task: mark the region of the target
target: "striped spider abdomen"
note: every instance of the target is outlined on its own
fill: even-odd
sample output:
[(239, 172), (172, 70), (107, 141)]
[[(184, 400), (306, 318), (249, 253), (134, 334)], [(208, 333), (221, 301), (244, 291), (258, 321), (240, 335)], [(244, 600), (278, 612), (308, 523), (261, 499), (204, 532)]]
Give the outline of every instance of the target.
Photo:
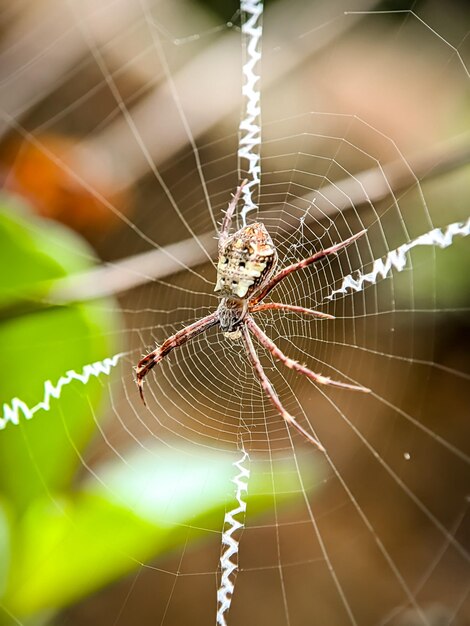
[(226, 239), (219, 249), (219, 256), (217, 270), (217, 282), (214, 290), (220, 297), (227, 298), (248, 299), (270, 280), (277, 263), (278, 257), (271, 237), (262, 223), (255, 223), (244, 227)]

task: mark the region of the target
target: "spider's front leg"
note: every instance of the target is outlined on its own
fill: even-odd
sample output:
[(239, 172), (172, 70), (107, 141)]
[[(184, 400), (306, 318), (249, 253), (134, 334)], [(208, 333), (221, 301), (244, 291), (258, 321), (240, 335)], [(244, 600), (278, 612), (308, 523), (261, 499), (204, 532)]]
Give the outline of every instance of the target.
[(305, 438), (316, 446), (320, 450), (325, 452), (325, 449), (319, 441), (302, 427), (291, 414), (286, 411), (273, 388), (263, 368), (255, 349), (247, 326), (244, 323), (241, 327), (242, 336), (248, 356), (266, 394), (272, 403), (287, 423), (292, 424)]
[(349, 245), (359, 238), (367, 232), (365, 229), (345, 240), (326, 249), (320, 251), (311, 256), (289, 266), (280, 271), (269, 281), (255, 298), (253, 299), (252, 304), (256, 304), (262, 301), (274, 287), (291, 273), (303, 269), (329, 255), (336, 253), (343, 248)]
[(271, 302), (267, 303), (256, 304), (252, 306), (249, 306), (249, 310), (251, 313), (269, 310), (278, 310), (291, 312), (309, 315), (323, 319), (335, 319), (333, 315), (328, 314), (311, 309), (299, 306), (294, 305), (290, 305), (282, 303), (276, 303)]
[(228, 238), (232, 220), (234, 212), (238, 203), (240, 199), (243, 188), (247, 183), (248, 181), (246, 178), (240, 185), (237, 189), (226, 211), (224, 219), (221, 228), (218, 242), (219, 252), (223, 247)]
[(136, 380), (141, 398), (145, 406), (143, 388), (143, 380), (152, 368), (156, 365), (175, 348), (184, 344), (196, 336), (205, 331), (219, 322), (218, 311), (215, 312), (185, 327), (167, 339), (156, 349), (142, 358), (136, 366)]

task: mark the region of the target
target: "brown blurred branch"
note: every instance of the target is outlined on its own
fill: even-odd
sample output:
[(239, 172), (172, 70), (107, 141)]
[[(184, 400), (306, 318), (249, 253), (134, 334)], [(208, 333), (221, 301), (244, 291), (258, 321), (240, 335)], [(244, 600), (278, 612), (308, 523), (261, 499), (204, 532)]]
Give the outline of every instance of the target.
[[(305, 202), (312, 202), (315, 198), (315, 206), (323, 215), (332, 217), (338, 213), (354, 209), (367, 204), (373, 204), (390, 196), (411, 187), (417, 183), (436, 178), (448, 172), (456, 170), (470, 162), (470, 137), (466, 135), (449, 141), (430, 152), (410, 159), (409, 168), (403, 160), (396, 161), (382, 167), (367, 170), (332, 184), (326, 185), (319, 190), (313, 191), (291, 203), (305, 206)], [(89, 300), (120, 293), (206, 262), (208, 258), (194, 239), (190, 238), (157, 250), (152, 250), (124, 259), (113, 264), (109, 263), (83, 274), (77, 275), (57, 282), (46, 297), (49, 301), (58, 304)], [(217, 246), (213, 232), (208, 232), (198, 238), (210, 255), (215, 257)], [(313, 220), (313, 216), (307, 215), (307, 223)]]
[[(212, 258), (216, 256), (217, 245), (214, 232), (207, 232), (198, 237), (198, 242), (193, 237), (158, 249), (154, 249), (111, 263), (106, 263), (92, 270), (47, 284), (40, 285), (33, 291), (19, 295), (16, 301), (0, 307), (0, 319), (6, 319), (53, 307), (93, 300), (123, 292), (207, 262), (207, 252)], [(326, 185), (292, 201), (289, 205), (303, 207), (315, 199), (315, 207), (325, 216), (333, 217), (340, 212), (355, 210), (364, 205), (370, 205), (411, 187), (417, 183), (436, 178), (470, 163), (470, 136), (453, 138), (433, 151), (409, 160), (409, 167), (402, 159), (381, 167), (370, 169), (332, 184)], [(306, 222), (313, 221), (314, 217), (307, 213)]]

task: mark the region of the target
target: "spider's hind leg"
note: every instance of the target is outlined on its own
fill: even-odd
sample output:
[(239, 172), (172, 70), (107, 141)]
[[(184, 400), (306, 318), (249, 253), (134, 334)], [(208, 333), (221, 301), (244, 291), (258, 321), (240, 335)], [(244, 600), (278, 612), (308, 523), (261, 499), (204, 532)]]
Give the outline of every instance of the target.
[(354, 391), (359, 391), (369, 393), (371, 389), (358, 385), (354, 385), (333, 380), (326, 376), (315, 373), (305, 366), (286, 356), (277, 346), (261, 329), (251, 317), (246, 317), (246, 323), (248, 328), (252, 331), (263, 346), (272, 354), (274, 358), (280, 361), (289, 368), (305, 375), (316, 383), (329, 385)]
[(295, 427), (306, 439), (312, 443), (321, 451), (325, 452), (325, 449), (319, 441), (312, 435), (305, 430), (296, 420), (292, 415), (287, 412), (273, 388), (263, 368), (255, 349), (247, 326), (243, 325), (241, 328), (242, 336), (249, 358), (255, 371), (266, 394), (272, 403), (287, 423)]

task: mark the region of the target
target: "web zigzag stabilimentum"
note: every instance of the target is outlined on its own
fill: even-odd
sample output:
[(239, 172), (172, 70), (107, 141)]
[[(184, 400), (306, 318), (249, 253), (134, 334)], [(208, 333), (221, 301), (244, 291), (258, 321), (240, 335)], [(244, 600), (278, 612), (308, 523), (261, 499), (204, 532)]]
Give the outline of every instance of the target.
[(234, 508), (225, 514), (224, 523), (224, 529), (222, 535), (222, 546), (224, 547), (220, 559), (221, 575), (221, 579), (217, 594), (218, 607), (217, 614), (217, 625), (222, 626), (226, 626), (227, 622), (225, 617), (230, 608), (234, 590), (234, 581), (238, 565), (230, 559), (238, 556), (238, 551), (239, 541), (233, 536), (236, 532), (243, 528), (245, 522), (235, 518), (246, 514), (246, 503), (243, 499), (243, 493), (248, 492), (248, 481), (251, 471), (244, 466), (245, 461), (249, 460), (249, 454), (243, 449), (241, 458), (232, 464), (240, 471), (232, 481), (236, 486), (236, 492), (235, 497), (239, 505)]
[(4, 429), (8, 423), (18, 425), (21, 413), (26, 419), (30, 419), (40, 410), (49, 411), (50, 408), (51, 398), (58, 399), (60, 398), (63, 387), (71, 383), (72, 381), (77, 380), (86, 385), (91, 377), (97, 377), (102, 374), (109, 375), (112, 369), (125, 354), (119, 353), (113, 356), (84, 366), (81, 373), (72, 370), (68, 370), (65, 376), (61, 377), (55, 385), (50, 380), (46, 380), (44, 384), (44, 393), (43, 400), (31, 408), (23, 401), (16, 397), (11, 400), (9, 404), (3, 403), (3, 415), (0, 419), (0, 430)]
[(261, 58), (260, 44), (261, 46), (262, 27), (261, 22), (263, 10), (263, 0), (242, 0), (241, 9), (245, 14), (247, 19), (242, 23), (242, 36), (246, 37), (247, 42), (246, 53), (247, 58), (242, 70), (244, 82), (242, 89), (245, 105), (245, 110), (239, 128), (240, 133), (238, 154), (241, 164), (243, 159), (248, 162), (248, 182), (243, 189), (244, 206), (241, 212), (241, 218), (245, 226), (247, 212), (258, 208), (252, 197), (253, 191), (257, 189), (260, 183), (261, 168), (260, 159), (261, 129), (260, 120), (261, 110), (260, 105), (259, 74), (257, 70), (257, 65)]
[(465, 222), (459, 222), (453, 223), (442, 229), (436, 228), (397, 248), (389, 252), (384, 259), (380, 258), (375, 260), (371, 271), (367, 273), (358, 272), (356, 278), (351, 274), (343, 278), (341, 287), (331, 292), (326, 299), (332, 300), (339, 294), (347, 295), (349, 289), (356, 291), (360, 291), (364, 289), (366, 283), (375, 284), (379, 277), (386, 278), (393, 268), (400, 272), (406, 267), (407, 261), (407, 254), (411, 249), (421, 246), (437, 246), (441, 248), (449, 247), (453, 242), (454, 236), (468, 236), (470, 233), (470, 218)]
[[(244, 159), (248, 162), (248, 181), (243, 188), (243, 208), (241, 212), (241, 220), (245, 227), (248, 212), (258, 208), (252, 197), (253, 191), (259, 188), (261, 172), (260, 151), (261, 140), (260, 78), (257, 66), (261, 59), (261, 49), (263, 0), (241, 0), (240, 7), (245, 19), (242, 24), (242, 36), (246, 44), (246, 59), (242, 69), (244, 83), (242, 89), (244, 100), (244, 109), (239, 129), (239, 143), (238, 156), (241, 165)], [(226, 615), (230, 608), (234, 590), (234, 583), (238, 564), (232, 561), (232, 556), (238, 561), (238, 542), (232, 534), (243, 527), (243, 523), (236, 520), (234, 516), (246, 513), (246, 505), (241, 496), (248, 488), (249, 471), (242, 464), (249, 456), (243, 448), (242, 458), (233, 464), (240, 472), (233, 480), (237, 487), (236, 497), (239, 505), (225, 515), (221, 546), (227, 546), (222, 551), (220, 562), (221, 570), (221, 579), (217, 594), (218, 607), (216, 621), (219, 626), (226, 626)]]

